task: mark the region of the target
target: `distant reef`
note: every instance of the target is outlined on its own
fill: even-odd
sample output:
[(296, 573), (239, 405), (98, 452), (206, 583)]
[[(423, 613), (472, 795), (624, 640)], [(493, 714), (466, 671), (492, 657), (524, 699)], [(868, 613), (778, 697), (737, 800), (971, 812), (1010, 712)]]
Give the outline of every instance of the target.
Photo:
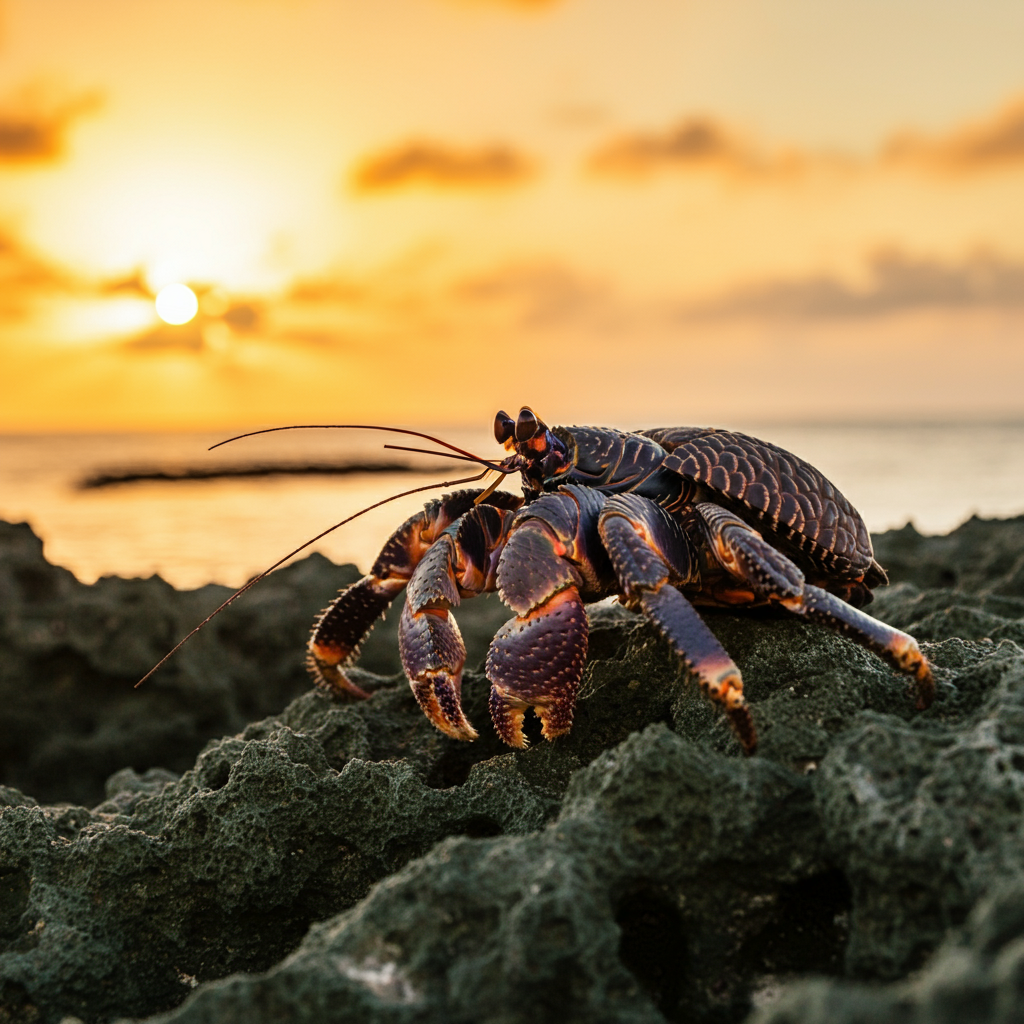
[(27, 1024), (143, 1018), (175, 1024), (559, 1022), (838, 1024), (1019, 1023), (1024, 1002), (1024, 517), (1000, 521), (971, 520), (946, 537), (923, 537), (909, 527), (874, 537), (877, 557), (893, 578), (869, 610), (919, 638), (937, 669), (937, 701), (919, 714), (904, 679), (847, 639), (781, 614), (707, 614), (707, 621), (741, 667), (761, 740), (757, 757), (746, 758), (721, 718), (683, 679), (675, 659), (648, 623), (615, 605), (593, 608), (589, 661), (572, 734), (518, 753), (501, 746), (490, 727), (481, 657), (507, 611), (493, 598), (468, 601), (457, 613), (470, 651), (463, 700), (482, 737), (470, 745), (448, 740), (424, 720), (398, 667), (394, 613), (369, 638), (356, 676), (372, 698), (340, 704), (308, 689), (302, 649), (314, 614), (359, 573), (315, 555), (278, 572), (221, 615), (139, 690), (132, 684), (229, 593), (222, 587), (179, 592), (160, 579), (105, 578), (88, 587), (44, 559), (41, 542), (26, 525), (0, 524), (0, 1021)]
[(408, 463), (389, 461), (349, 461), (324, 463), (266, 463), (176, 468), (166, 467), (138, 467), (98, 471), (78, 480), (77, 489), (85, 490), (137, 483), (170, 483), (224, 479), (255, 478), (286, 475), (295, 476), (375, 474), (382, 473), (410, 473), (418, 470)]

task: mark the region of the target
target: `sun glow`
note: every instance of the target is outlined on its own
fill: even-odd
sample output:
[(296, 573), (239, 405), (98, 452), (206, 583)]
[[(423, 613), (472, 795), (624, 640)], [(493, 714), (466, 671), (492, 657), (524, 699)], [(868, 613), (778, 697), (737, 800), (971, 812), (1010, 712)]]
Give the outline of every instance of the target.
[(192, 320), (198, 311), (199, 305), (196, 295), (189, 287), (180, 283), (173, 283), (164, 287), (158, 294), (155, 301), (157, 313), (162, 320), (169, 324), (180, 325)]

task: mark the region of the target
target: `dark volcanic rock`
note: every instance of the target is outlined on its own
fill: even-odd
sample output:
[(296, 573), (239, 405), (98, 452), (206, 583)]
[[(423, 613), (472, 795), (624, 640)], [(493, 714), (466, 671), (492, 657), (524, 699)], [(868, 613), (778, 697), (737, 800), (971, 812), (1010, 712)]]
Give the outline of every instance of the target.
[(1003, 595), (1024, 601), (1024, 515), (1014, 518), (993, 521), (972, 517), (950, 533), (942, 536), (923, 536), (909, 523), (902, 530), (893, 530), (873, 537), (876, 558), (887, 570), (891, 583), (912, 583), (921, 588), (958, 588), (973, 594)]
[[(64, 800), (92, 804), (102, 798), (106, 776), (128, 765), (141, 772), (156, 765), (178, 772), (188, 769), (207, 740), (243, 729), (247, 723), (276, 712), (310, 687), (302, 653), (314, 617), (340, 589), (360, 577), (354, 566), (336, 566), (317, 553), (274, 574), (215, 619), (138, 691), (133, 685), (182, 637), (232, 593), (228, 588), (214, 585), (180, 593), (158, 577), (139, 579), (102, 578), (90, 587), (79, 583), (71, 573), (44, 561), (41, 542), (26, 525), (0, 523), (0, 740), (0, 784), (14, 786), (44, 801)], [(397, 615), (391, 615), (364, 644), (363, 666), (388, 675), (400, 671), (396, 641)], [(486, 625), (496, 628), (508, 617), (497, 601), (484, 601), (483, 629), (467, 630), (467, 645), (474, 665), (487, 651)]]
[[(86, 1022), (157, 1013), (177, 1024), (237, 1021), (742, 1021), (754, 1006), (764, 1023), (1019, 1019), (1024, 933), (1024, 653), (1020, 645), (1024, 598), (1017, 584), (1024, 521), (970, 522), (946, 539), (895, 531), (877, 539), (881, 560), (903, 573), (870, 610), (927, 640), (939, 683), (934, 707), (918, 714), (906, 680), (843, 638), (783, 615), (707, 614), (707, 621), (741, 666), (761, 739), (758, 757), (745, 758), (720, 716), (680, 678), (679, 666), (650, 626), (617, 606), (592, 608), (590, 655), (573, 733), (522, 752), (501, 747), (487, 721), (485, 678), (467, 672), (464, 704), (482, 735), (473, 745), (450, 741), (426, 723), (402, 678), (359, 677), (375, 694), (365, 703), (341, 704), (307, 691), (286, 707), (285, 679), (298, 688), (307, 621), (347, 573), (314, 556), (267, 582), (284, 588), (197, 643), (159, 703), (129, 715), (120, 693), (222, 594), (177, 594), (160, 581), (106, 580), (89, 589), (41, 561), (25, 528), (15, 528), (0, 574), (8, 649), (2, 659), (4, 687), (37, 696), (39, 721), (24, 698), (19, 713), (30, 738), (7, 758), (7, 782), (29, 777), (33, 744), (78, 735), (88, 751), (119, 734), (130, 754), (116, 761), (116, 744), (98, 747), (118, 770), (88, 804), (44, 805), (0, 786), (0, 1020), (56, 1022), (69, 1013)], [(133, 726), (162, 735), (160, 718), (204, 691), (232, 736), (211, 741), (197, 759), (139, 757)], [(474, 600), (458, 616), (480, 652), (506, 611)], [(247, 717), (253, 682), (266, 676), (277, 703)], [(101, 699), (87, 730), (60, 703), (82, 709), (78, 688)], [(48, 667), (58, 654), (71, 666), (60, 688)], [(42, 799), (74, 797), (72, 784), (54, 781)], [(87, 620), (92, 628), (55, 633), (51, 623)], [(386, 631), (376, 667), (393, 670)], [(87, 778), (102, 759), (85, 757)]]
[(954, 930), (949, 940), (913, 980), (884, 986), (856, 984), (821, 979), (795, 984), (775, 1005), (753, 1017), (750, 1024), (902, 1024), (930, 1022), (937, 1024), (1019, 1024), (1024, 1014), (1024, 886), (1016, 879), (1004, 885), (996, 883), (991, 895), (978, 902), (965, 928)]

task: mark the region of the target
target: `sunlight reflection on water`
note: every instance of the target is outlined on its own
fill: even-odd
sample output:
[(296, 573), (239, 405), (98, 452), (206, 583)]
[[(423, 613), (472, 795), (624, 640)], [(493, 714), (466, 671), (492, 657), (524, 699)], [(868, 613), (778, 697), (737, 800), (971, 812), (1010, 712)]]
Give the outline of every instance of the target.
[[(47, 557), (88, 583), (105, 574), (144, 577), (156, 572), (178, 587), (195, 587), (213, 581), (235, 586), (330, 525), (391, 493), (473, 472), (462, 464), (442, 462), (420, 474), (365, 474), (331, 477), (275, 477), (168, 483), (140, 483), (80, 491), (75, 483), (96, 471), (142, 467), (170, 469), (251, 462), (320, 462), (390, 457), (378, 439), (329, 431), (304, 431), (263, 436), (207, 454), (206, 446), (224, 438), (223, 434), (8, 436), (0, 438), (0, 518), (29, 522), (44, 539)], [(822, 470), (860, 510), (872, 531), (884, 530), (911, 521), (924, 533), (946, 532), (971, 515), (1002, 516), (1024, 513), (1024, 425), (819, 426), (750, 424), (736, 427), (792, 450)], [(333, 560), (367, 567), (391, 531), (431, 495), (410, 496), (369, 513), (314, 545)], [(443, 431), (440, 435), (485, 457), (497, 457), (497, 447), (487, 432)]]

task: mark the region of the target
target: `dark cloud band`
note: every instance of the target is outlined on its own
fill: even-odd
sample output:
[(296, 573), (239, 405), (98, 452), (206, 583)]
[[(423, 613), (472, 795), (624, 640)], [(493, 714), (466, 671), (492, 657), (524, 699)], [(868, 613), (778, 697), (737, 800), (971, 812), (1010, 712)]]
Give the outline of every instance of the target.
[(471, 149), (461, 149), (430, 141), (412, 141), (367, 157), (356, 168), (352, 178), (353, 189), (363, 193), (379, 192), (419, 186), (450, 189), (467, 189), (510, 186), (522, 183), (534, 174), (533, 163), (510, 146), (494, 145)]
[(80, 117), (97, 109), (102, 101), (99, 94), (91, 92), (56, 100), (52, 98), (44, 99), (34, 95), (38, 90), (27, 89), (19, 96), (0, 103), (0, 162), (11, 163), (55, 160), (63, 154), (68, 130)]

